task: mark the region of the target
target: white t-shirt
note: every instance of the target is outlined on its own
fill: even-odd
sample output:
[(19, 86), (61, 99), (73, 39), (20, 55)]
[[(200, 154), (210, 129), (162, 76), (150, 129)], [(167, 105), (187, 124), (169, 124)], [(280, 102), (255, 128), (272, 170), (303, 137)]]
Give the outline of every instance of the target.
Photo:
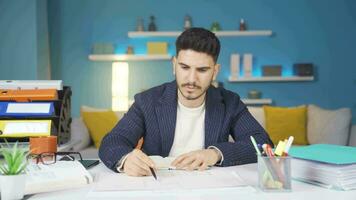
[(201, 106), (194, 108), (190, 108), (185, 106), (178, 101), (177, 112), (176, 126), (175, 130), (174, 141), (171, 149), (169, 155), (171, 157), (176, 157), (182, 154), (187, 153), (191, 151), (204, 149), (205, 137), (204, 121), (205, 119), (205, 101)]

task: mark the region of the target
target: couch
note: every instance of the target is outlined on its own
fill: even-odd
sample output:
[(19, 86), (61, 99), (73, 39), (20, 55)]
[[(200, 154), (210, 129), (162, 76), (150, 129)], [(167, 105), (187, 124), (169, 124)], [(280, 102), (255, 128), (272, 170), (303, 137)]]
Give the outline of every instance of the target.
[[(334, 144), (350, 146), (356, 146), (356, 124), (352, 125), (351, 111), (347, 108), (343, 108), (335, 110), (326, 110), (314, 105), (307, 105), (307, 119), (306, 132), (309, 144), (322, 143)], [(98, 150), (94, 146), (88, 129), (82, 117), (73, 119), (71, 127), (72, 129), (72, 136), (71, 140), (74, 145), (72, 150), (81, 152), (84, 159), (93, 159), (98, 158)], [(262, 107), (248, 107), (249, 111), (262, 126), (266, 129), (266, 116)], [(109, 111), (106, 109), (98, 109), (85, 106), (82, 106), (81, 111), (82, 114), (86, 112), (102, 112)], [(116, 112), (117, 119), (120, 119), (124, 113), (120, 112)]]

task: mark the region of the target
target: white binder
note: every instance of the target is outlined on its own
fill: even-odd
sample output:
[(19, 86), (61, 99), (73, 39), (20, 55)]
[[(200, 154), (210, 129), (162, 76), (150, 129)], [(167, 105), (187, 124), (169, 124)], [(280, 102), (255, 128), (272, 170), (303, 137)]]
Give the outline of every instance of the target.
[(63, 90), (63, 87), (62, 80), (0, 80), (0, 89), (45, 89), (50, 89)]

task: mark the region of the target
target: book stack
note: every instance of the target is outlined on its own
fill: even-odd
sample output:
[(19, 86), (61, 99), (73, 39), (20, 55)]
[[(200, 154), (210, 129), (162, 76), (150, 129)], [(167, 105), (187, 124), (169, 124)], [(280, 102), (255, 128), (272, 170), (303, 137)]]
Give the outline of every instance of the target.
[(25, 80), (21, 81), (0, 81), (0, 141), (6, 140), (10, 142), (17, 141), (24, 142), (28, 142), (30, 136), (46, 136), (53, 135), (57, 136), (58, 144), (64, 144), (70, 140), (71, 109), (71, 91), (70, 87), (63, 86), (61, 80)]
[(293, 157), (292, 164), (292, 177), (298, 180), (332, 189), (343, 190), (351, 190), (356, 189), (356, 147), (343, 146), (326, 144), (315, 144), (313, 145), (298, 147), (291, 147), (289, 154)]

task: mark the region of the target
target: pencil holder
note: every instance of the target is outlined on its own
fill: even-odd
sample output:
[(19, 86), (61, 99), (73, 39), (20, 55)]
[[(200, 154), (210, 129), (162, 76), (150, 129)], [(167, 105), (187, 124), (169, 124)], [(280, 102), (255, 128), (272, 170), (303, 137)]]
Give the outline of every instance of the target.
[(274, 157), (262, 156), (258, 156), (258, 181), (259, 187), (262, 191), (271, 192), (286, 192), (291, 191), (291, 158), (287, 156), (288, 157)]

